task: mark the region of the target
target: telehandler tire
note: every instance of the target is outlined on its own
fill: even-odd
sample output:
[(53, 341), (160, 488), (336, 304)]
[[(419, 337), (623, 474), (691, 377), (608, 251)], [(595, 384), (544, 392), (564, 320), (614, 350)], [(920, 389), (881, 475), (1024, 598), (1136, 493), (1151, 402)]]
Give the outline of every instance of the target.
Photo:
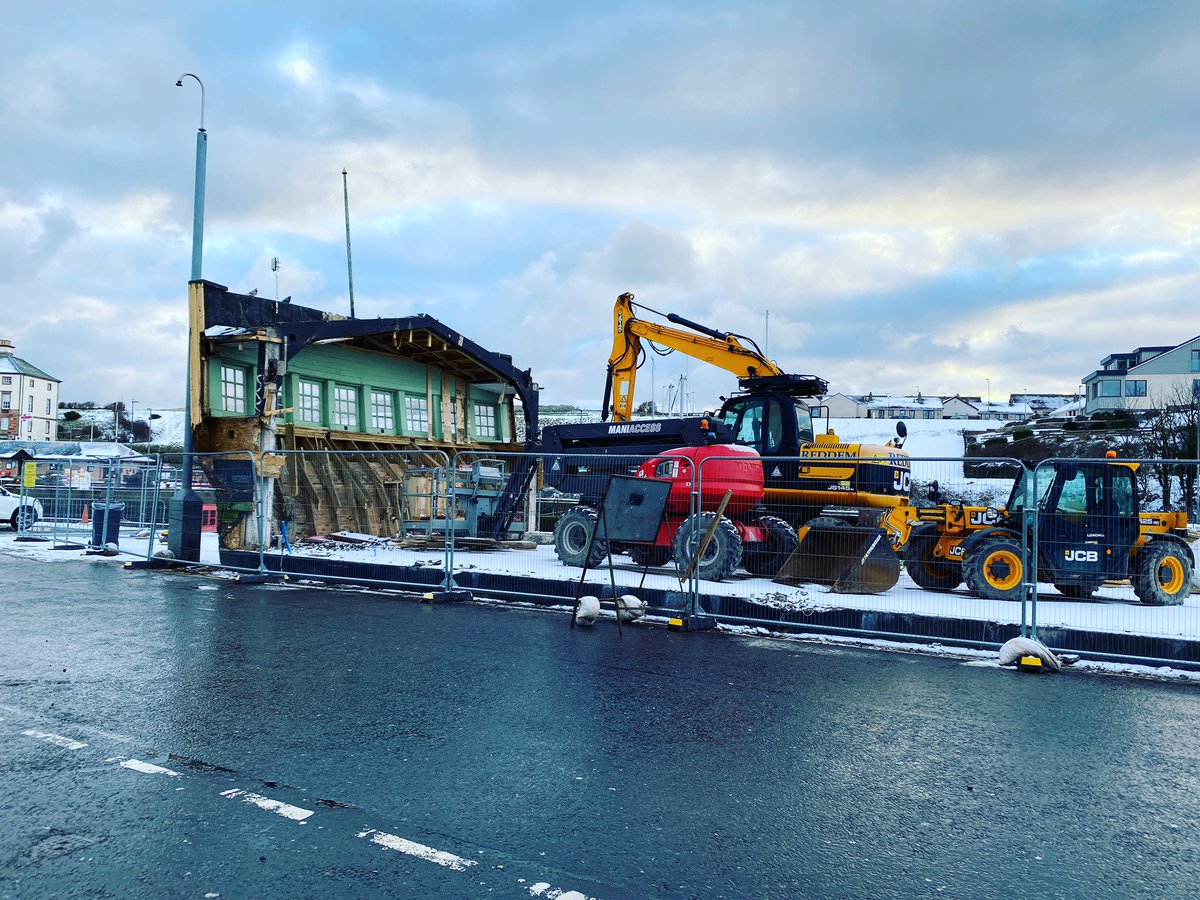
[(1181, 605), (1190, 592), (1193, 569), (1193, 561), (1189, 549), (1165, 540), (1157, 540), (1142, 548), (1136, 559), (1136, 570), (1132, 578), (1135, 594), (1146, 605)]
[(563, 564), (574, 567), (584, 567), (586, 559), (588, 569), (598, 566), (607, 555), (606, 541), (597, 538), (592, 541), (591, 552), (587, 555), (588, 541), (598, 521), (598, 511), (586, 506), (576, 506), (569, 509), (559, 519), (554, 528), (554, 543), (556, 555)]
[(919, 586), (927, 590), (948, 591), (955, 589), (963, 580), (963, 566), (958, 561), (935, 557), (934, 550), (938, 542), (938, 535), (934, 534), (919, 534), (912, 537), (905, 549), (905, 568), (912, 580)]
[[(702, 580), (719, 581), (731, 575), (742, 562), (743, 550), (742, 539), (732, 521), (722, 515), (707, 547), (697, 563), (696, 574)], [(714, 512), (702, 512), (690, 516), (683, 521), (676, 533), (673, 542), (674, 557), (681, 571), (686, 569), (715, 516)]]
[(785, 520), (764, 514), (753, 523), (767, 531), (767, 538), (764, 542), (743, 544), (743, 565), (750, 574), (763, 577), (774, 577), (795, 551), (799, 543), (796, 532)]
[(1017, 601), (1021, 600), (1023, 579), (1022, 546), (1018, 541), (1005, 535), (985, 540), (975, 546), (965, 555), (962, 566), (963, 577), (969, 589), (978, 596), (988, 599)]

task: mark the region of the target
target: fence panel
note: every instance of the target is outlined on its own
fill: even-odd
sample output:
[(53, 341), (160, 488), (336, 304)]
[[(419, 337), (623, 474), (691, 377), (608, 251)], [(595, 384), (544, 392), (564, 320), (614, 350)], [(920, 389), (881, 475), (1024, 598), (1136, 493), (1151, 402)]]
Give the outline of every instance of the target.
[(1035, 635), (1052, 647), (1084, 650), (1090, 654), (1151, 660), (1186, 659), (1200, 662), (1200, 596), (1191, 593), (1196, 571), (1195, 543), (1197, 531), (1187, 523), (1188, 495), (1197, 478), (1197, 460), (1055, 459), (1040, 463), (1032, 475), (1031, 495), (1038, 498), (1030, 525), (1031, 569), (1026, 588), (1031, 598), (1031, 622)]

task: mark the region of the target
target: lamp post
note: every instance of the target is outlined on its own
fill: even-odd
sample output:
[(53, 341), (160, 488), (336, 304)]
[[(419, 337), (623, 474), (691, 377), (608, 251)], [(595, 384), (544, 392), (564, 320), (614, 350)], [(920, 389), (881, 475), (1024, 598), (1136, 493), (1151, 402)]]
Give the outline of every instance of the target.
[[(183, 442), (183, 455), (180, 486), (171, 499), (168, 520), (168, 544), (170, 552), (175, 558), (194, 562), (199, 560), (201, 500), (192, 487), (194, 470), (193, 455), (194, 448), (191, 415), (191, 318), (189, 310), (187, 342)], [(203, 230), (207, 134), (204, 126), (205, 88), (200, 78), (192, 73), (182, 73), (176, 81), (176, 86), (183, 87), (183, 78), (192, 77), (200, 87), (201, 96), (200, 123), (197, 134), (196, 148), (192, 256), (190, 282), (198, 282), (202, 276)]]
[(985, 378), (987, 386), (987, 413), (984, 418), (992, 418), (990, 395), (990, 378)]

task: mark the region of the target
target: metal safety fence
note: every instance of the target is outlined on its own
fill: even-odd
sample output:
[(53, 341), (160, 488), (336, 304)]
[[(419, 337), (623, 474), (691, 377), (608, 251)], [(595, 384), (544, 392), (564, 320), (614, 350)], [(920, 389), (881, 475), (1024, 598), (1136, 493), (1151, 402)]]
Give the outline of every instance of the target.
[[(728, 445), (642, 456), (423, 451), (287, 451), (197, 456), (197, 490), (205, 498), (210, 562), (261, 574), (448, 591), (569, 606), (584, 594), (608, 601), (635, 595), (655, 614), (699, 627), (709, 621), (752, 627), (994, 647), (1017, 635), (1035, 636), (1054, 648), (1128, 660), (1200, 662), (1200, 600), (1193, 593), (1195, 536), (1184, 511), (1195, 501), (1196, 461), (1051, 459), (1030, 467), (1013, 458), (911, 457), (898, 453), (862, 463), (835, 456), (765, 461)], [(90, 487), (92, 503), (109, 486), (129, 510), (122, 528), (161, 526), (178, 459), (161, 458), (141, 474), (106, 475)], [(50, 522), (78, 519), (79, 489), (64, 472), (47, 470), (28, 495), (58, 512), (40, 517), (32, 529), (44, 534)]]

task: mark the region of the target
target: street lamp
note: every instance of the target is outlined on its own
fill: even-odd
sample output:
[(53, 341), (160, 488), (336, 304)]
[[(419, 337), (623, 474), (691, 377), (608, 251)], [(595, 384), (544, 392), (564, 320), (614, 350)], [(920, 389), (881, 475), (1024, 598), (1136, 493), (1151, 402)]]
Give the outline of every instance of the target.
[(992, 418), (991, 414), (990, 387), (990, 378), (985, 378), (987, 385), (987, 413), (984, 418)]
[[(194, 466), (193, 457), (194, 448), (191, 415), (191, 316), (189, 311), (187, 340), (183, 448), (180, 487), (172, 497), (169, 510), (168, 531), (169, 550), (175, 558), (195, 562), (199, 561), (201, 500), (192, 487)], [(202, 275), (203, 229), (207, 135), (204, 125), (205, 89), (202, 80), (194, 74), (185, 72), (176, 80), (176, 86), (183, 87), (183, 78), (192, 77), (200, 87), (201, 95), (200, 123), (196, 141), (196, 151), (191, 282), (201, 281)]]

